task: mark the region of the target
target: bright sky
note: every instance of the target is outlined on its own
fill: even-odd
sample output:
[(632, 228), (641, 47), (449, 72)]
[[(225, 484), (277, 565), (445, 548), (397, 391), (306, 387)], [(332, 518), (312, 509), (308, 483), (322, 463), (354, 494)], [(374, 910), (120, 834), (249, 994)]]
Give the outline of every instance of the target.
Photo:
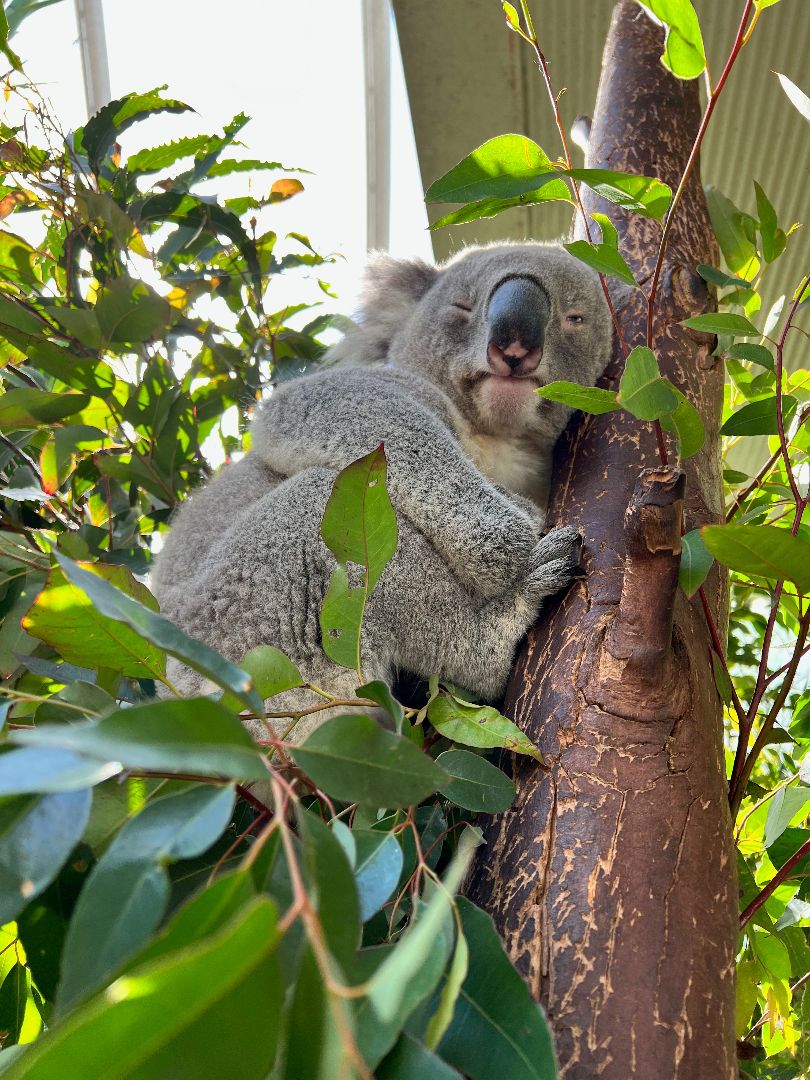
[[(216, 131), (239, 110), (253, 118), (241, 134), (244, 155), (311, 169), (316, 175), (303, 178), (307, 191), (275, 209), (268, 225), (281, 234), (291, 229), (308, 234), (317, 250), (339, 252), (345, 260), (321, 272), (339, 292), (339, 309), (351, 311), (366, 247), (365, 109), (360, 0), (310, 0), (305, 4), (277, 4), (259, 0), (141, 0), (136, 4), (105, 0), (104, 11), (113, 97), (168, 83), (167, 93), (192, 105), (199, 115), (157, 116), (125, 133), (124, 149), (133, 149), (201, 131)], [(86, 118), (81, 66), (73, 2), (64, 0), (25, 21), (13, 42), (29, 75), (50, 98), (65, 131), (80, 125)], [(392, 28), (392, 176), (391, 253), (432, 257), (398, 45)], [(256, 174), (255, 184), (263, 186), (278, 174)]]

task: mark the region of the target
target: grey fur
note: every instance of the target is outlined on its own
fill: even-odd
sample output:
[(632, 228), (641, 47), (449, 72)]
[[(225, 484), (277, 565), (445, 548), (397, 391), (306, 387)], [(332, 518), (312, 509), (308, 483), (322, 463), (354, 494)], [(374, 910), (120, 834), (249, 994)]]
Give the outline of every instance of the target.
[[(559, 247), (536, 244), (504, 244), (467, 250), (442, 268), (380, 256), (370, 265), (359, 323), (332, 352), (333, 366), (277, 388), (260, 410), (253, 427), (253, 449), (241, 462), (227, 466), (181, 509), (156, 564), (152, 584), (165, 614), (236, 661), (257, 644), (273, 644), (288, 654), (308, 680), (342, 696), (353, 696), (357, 676), (330, 663), (321, 649), (319, 611), (335, 561), (320, 539), (320, 522), (336, 473), (384, 441), (389, 464), (388, 487), (399, 525), (399, 547), (368, 603), (362, 645), (364, 677), (391, 680), (399, 667), (423, 676), (436, 673), (490, 700), (502, 693), (518, 642), (536, 616), (543, 599), (567, 585), (578, 562), (579, 538), (575, 528), (558, 529), (541, 538), (553, 446), (573, 410), (537, 398), (532, 387), (561, 378), (592, 385), (607, 365), (612, 337), (610, 317), (596, 275)], [(551, 314), (538, 370), (521, 381), (488, 379), (486, 313), (489, 297), (502, 281), (517, 276), (533, 278), (551, 298)], [(170, 677), (186, 692), (205, 692), (199, 676), (171, 662)], [(274, 711), (313, 704), (311, 692), (293, 691), (274, 704)], [(315, 717), (295, 730), (299, 740), (317, 723)]]

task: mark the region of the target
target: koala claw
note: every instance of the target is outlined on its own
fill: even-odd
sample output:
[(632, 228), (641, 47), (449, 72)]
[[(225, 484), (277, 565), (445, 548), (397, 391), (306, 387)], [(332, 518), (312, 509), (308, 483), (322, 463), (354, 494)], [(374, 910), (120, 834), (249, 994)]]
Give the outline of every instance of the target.
[(565, 588), (576, 578), (583, 576), (579, 563), (582, 546), (582, 538), (577, 529), (572, 527), (563, 527), (553, 530), (538, 543), (534, 549), (535, 565), (526, 582), (528, 594), (535, 600), (539, 601)]

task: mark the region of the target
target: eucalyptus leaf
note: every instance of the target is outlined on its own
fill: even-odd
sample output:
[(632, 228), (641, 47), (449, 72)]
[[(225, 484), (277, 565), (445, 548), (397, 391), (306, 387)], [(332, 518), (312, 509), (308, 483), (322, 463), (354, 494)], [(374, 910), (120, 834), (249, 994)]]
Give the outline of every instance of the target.
[(792, 535), (788, 529), (770, 525), (730, 525), (705, 526), (701, 531), (706, 548), (720, 562), (739, 572), (773, 580), (785, 579), (793, 582), (801, 593), (807, 594), (810, 590), (810, 541)]
[(620, 404), (638, 418), (644, 420), (658, 419), (675, 411), (679, 404), (674, 387), (661, 377), (656, 357), (651, 349), (642, 346), (638, 346), (628, 355), (617, 398)]
[(714, 561), (713, 557), (706, 548), (699, 529), (694, 529), (682, 536), (681, 541), (682, 548), (679, 572), (679, 583), (688, 597), (692, 598), (703, 583)]
[(515, 784), (498, 768), (479, 755), (461, 749), (451, 749), (440, 754), (436, 761), (450, 776), (451, 780), (441, 789), (443, 795), (457, 805), (469, 810), (493, 814), (506, 810), (514, 800), (516, 792)]
[(538, 388), (536, 393), (544, 399), (564, 404), (587, 413), (596, 414), (602, 414), (617, 410), (621, 408), (616, 399), (616, 394), (610, 391), (594, 387), (589, 387), (562, 381), (556, 381)]
[(528, 738), (515, 724), (492, 707), (466, 704), (446, 694), (441, 694), (429, 704), (428, 719), (440, 734), (456, 742), (479, 748), (491, 748), (500, 747), (541, 760), (540, 752)]

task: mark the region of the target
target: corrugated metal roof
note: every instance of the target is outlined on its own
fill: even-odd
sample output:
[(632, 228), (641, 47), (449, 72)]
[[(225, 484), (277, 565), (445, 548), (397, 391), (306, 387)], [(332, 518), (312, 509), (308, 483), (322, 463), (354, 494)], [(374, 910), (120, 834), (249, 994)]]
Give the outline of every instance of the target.
[[(506, 28), (499, 0), (393, 0), (423, 180), (426, 186), (487, 138), (511, 131), (528, 134), (553, 157), (559, 154), (559, 140), (544, 87), (528, 46)], [(773, 202), (783, 227), (809, 216), (810, 128), (785, 97), (771, 69), (782, 71), (807, 91), (810, 84), (810, 5), (804, 0), (785, 0), (764, 11), (749, 44), (740, 56), (716, 110), (704, 147), (702, 169), (704, 183), (713, 183), (743, 209), (756, 213), (752, 179), (757, 179)], [(558, 92), (566, 88), (559, 104), (567, 130), (578, 114), (592, 114), (600, 68), (602, 50), (613, 6), (612, 0), (534, 0), (532, 7), (536, 28)], [(567, 232), (571, 216), (564, 203), (513, 210), (496, 218), (438, 231), (434, 236), (434, 250), (440, 259), (466, 243), (505, 237), (556, 238)], [(717, 80), (725, 62), (743, 7), (742, 0), (696, 0), (713, 78)], [(789, 249), (773, 274), (783, 290), (794, 286), (808, 262), (807, 236), (798, 233), (789, 240)], [(780, 291), (775, 280), (764, 289), (766, 302)], [(432, 221), (449, 208), (430, 207)], [(582, 162), (582, 152), (572, 147), (575, 162)]]

